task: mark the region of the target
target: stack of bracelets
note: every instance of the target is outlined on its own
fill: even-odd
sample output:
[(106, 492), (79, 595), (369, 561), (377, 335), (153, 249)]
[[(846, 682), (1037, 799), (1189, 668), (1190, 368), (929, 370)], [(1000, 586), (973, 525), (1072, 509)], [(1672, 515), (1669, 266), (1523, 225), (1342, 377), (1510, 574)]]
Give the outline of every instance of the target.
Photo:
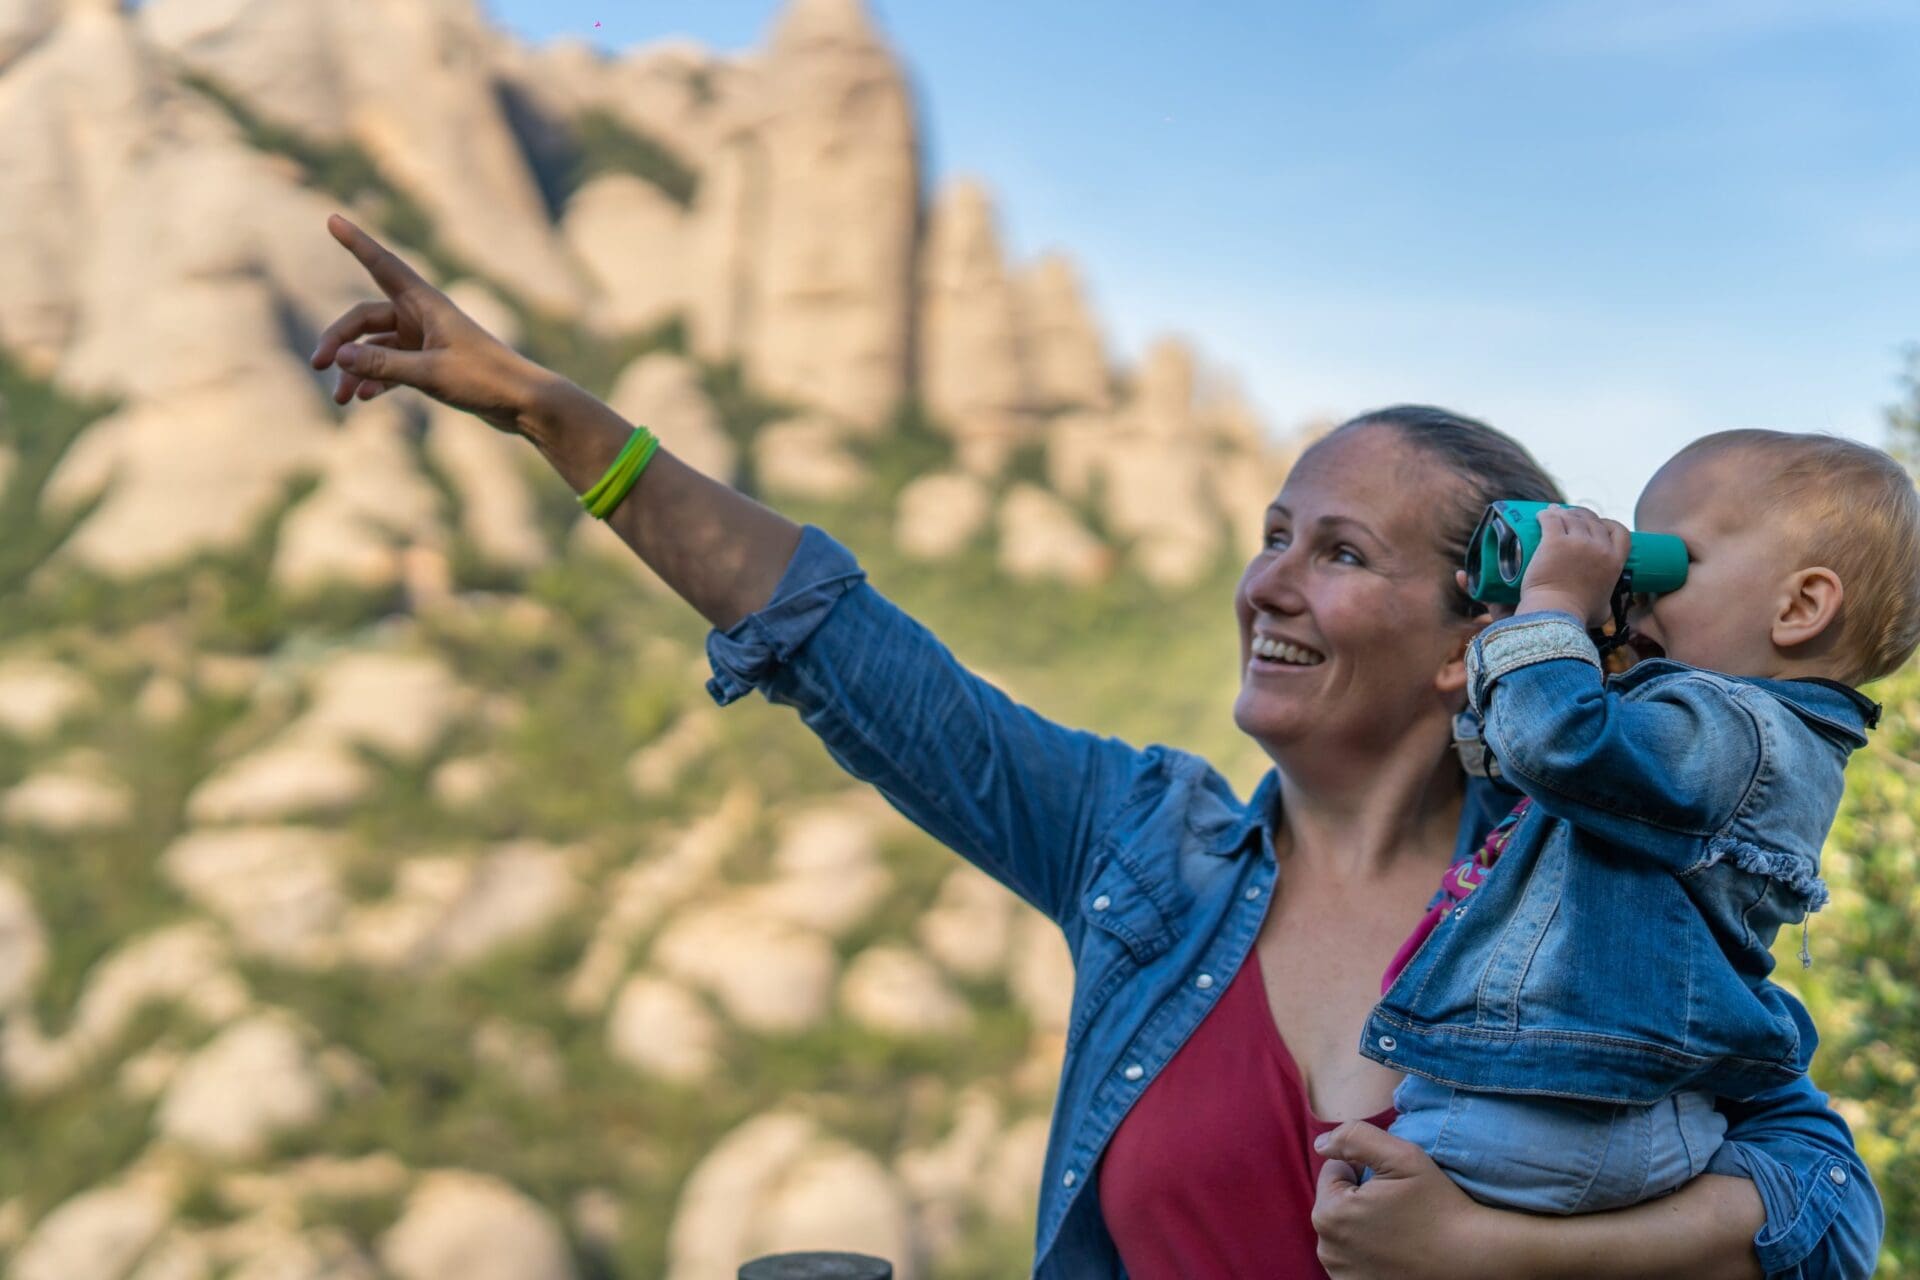
[(580, 505), (593, 517), (604, 521), (628, 494), (658, 447), (658, 440), (645, 426), (638, 426), (605, 474), (593, 487), (579, 497)]

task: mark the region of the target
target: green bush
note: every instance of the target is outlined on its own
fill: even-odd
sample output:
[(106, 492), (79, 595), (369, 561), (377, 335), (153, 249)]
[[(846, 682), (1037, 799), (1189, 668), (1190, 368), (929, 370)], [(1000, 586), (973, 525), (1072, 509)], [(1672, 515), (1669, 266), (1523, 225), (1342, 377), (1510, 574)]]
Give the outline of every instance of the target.
[(1821, 1042), (1812, 1073), (1852, 1126), (1858, 1149), (1872, 1170), (1887, 1209), (1888, 1231), (1880, 1275), (1884, 1280), (1920, 1276), (1920, 664), (1867, 690), (1886, 707), (1881, 726), (1849, 765), (1847, 791), (1824, 857), (1823, 871), (1833, 895), (1831, 904), (1808, 922), (1812, 968), (1800, 968), (1798, 931), (1783, 935), (1777, 947), (1779, 980), (1801, 993), (1820, 1030)]
[(697, 191), (698, 174), (667, 147), (604, 110), (596, 108), (585, 112), (575, 126), (577, 153), (576, 169), (568, 195), (593, 177), (610, 172), (627, 173), (650, 182), (681, 207), (690, 207)]
[[(1885, 1280), (1920, 1278), (1920, 659), (1864, 691), (1883, 705), (1883, 722), (1849, 764), (1846, 793), (1824, 854), (1823, 871), (1832, 892), (1831, 905), (1808, 922), (1812, 968), (1800, 968), (1797, 936), (1779, 940), (1777, 977), (1801, 994), (1820, 1029), (1821, 1045), (1812, 1067), (1815, 1079), (1851, 1124), (1860, 1153), (1872, 1170), (1887, 1210), (1888, 1231), (1878, 1276)], [(1889, 449), (1912, 470), (1920, 469), (1920, 345), (1909, 349), (1902, 379), (1904, 400), (1888, 409)]]

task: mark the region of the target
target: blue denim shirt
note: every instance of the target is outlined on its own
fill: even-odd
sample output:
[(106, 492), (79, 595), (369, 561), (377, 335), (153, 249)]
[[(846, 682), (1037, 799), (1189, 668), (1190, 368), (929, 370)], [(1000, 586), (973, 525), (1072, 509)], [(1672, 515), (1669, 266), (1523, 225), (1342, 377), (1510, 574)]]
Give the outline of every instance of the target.
[[(868, 586), (852, 554), (816, 527), (809, 526), (767, 606), (708, 639), (712, 696), (724, 706), (758, 687), (771, 702), (793, 706), (843, 768), (874, 785), (908, 818), (1014, 891), (1061, 926), (1077, 967), (1065, 1055), (1040, 1188), (1034, 1274), (1042, 1280), (1088, 1280), (1125, 1275), (1100, 1213), (1096, 1182), (1099, 1159), (1120, 1120), (1214, 1005), (1255, 940), (1278, 872), (1271, 839), (1279, 776), (1270, 772), (1246, 805), (1203, 759), (1162, 746), (1143, 748), (1050, 722), (964, 669), (933, 635)], [(1754, 1243), (1762, 1266), (1773, 1277), (1863, 1277), (1871, 1274), (1882, 1228), (1880, 1203), (1843, 1122), (1804, 1077), (1725, 1109), (1731, 1129), (1713, 1170), (1752, 1178), (1768, 1217)], [(1456, 854), (1465, 857), (1513, 800), (1482, 779), (1471, 782)]]
[(1777, 931), (1825, 902), (1818, 855), (1842, 796), (1846, 758), (1861, 744), (1875, 706), (1853, 690), (1825, 682), (1735, 678), (1666, 660), (1646, 661), (1607, 681), (1585, 630), (1571, 615), (1543, 611), (1506, 620), (1483, 631), (1468, 650), (1469, 701), (1503, 777), (1535, 799), (1494, 869), (1410, 961), (1369, 1019), (1361, 1052), (1381, 1062), (1465, 1089), (1644, 1104), (1686, 1089), (1741, 1099), (1805, 1074), (1818, 1038), (1801, 1002), (1769, 980)]

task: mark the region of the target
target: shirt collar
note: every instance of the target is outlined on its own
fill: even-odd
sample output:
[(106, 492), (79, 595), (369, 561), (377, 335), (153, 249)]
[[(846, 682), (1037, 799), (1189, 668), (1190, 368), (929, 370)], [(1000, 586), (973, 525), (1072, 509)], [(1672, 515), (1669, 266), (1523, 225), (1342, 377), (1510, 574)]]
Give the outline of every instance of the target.
[[(1257, 786), (1250, 800), (1224, 823), (1201, 833), (1202, 849), (1221, 857), (1239, 853), (1255, 829), (1262, 833), (1263, 850), (1273, 849), (1273, 821), (1279, 810), (1280, 778), (1277, 768), (1270, 768)], [(1484, 778), (1466, 778), (1466, 804), (1453, 860), (1469, 856), (1495, 823), (1510, 810), (1520, 793), (1509, 785)]]
[(1201, 834), (1202, 846), (1207, 852), (1223, 856), (1234, 854), (1243, 849), (1250, 834), (1257, 829), (1263, 833), (1263, 847), (1271, 848), (1272, 819), (1278, 807), (1280, 778), (1277, 768), (1270, 768), (1260, 781), (1248, 802), (1221, 825)]

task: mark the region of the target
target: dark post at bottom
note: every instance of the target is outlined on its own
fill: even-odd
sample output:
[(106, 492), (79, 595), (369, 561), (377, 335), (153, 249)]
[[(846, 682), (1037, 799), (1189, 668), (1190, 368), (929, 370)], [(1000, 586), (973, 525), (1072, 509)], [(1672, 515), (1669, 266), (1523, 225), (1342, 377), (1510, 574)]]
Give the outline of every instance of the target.
[(892, 1264), (884, 1259), (861, 1254), (834, 1252), (803, 1252), (767, 1256), (746, 1263), (738, 1271), (738, 1280), (893, 1280)]

